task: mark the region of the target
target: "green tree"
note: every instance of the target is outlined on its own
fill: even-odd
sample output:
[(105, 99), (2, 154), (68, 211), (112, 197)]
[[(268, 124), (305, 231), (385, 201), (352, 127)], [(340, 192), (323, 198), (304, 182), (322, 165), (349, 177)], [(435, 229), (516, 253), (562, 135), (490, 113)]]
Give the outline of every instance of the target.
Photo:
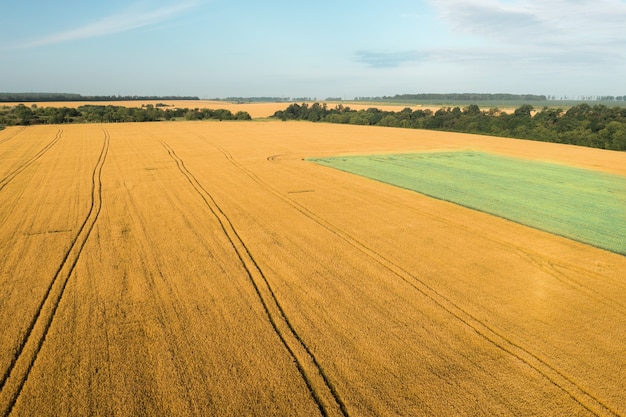
[(608, 123), (606, 127), (598, 132), (598, 140), (602, 143), (604, 149), (619, 150), (626, 150), (626, 128), (625, 124), (616, 121), (612, 121)]
[(396, 127), (400, 126), (400, 123), (396, 117), (396, 116), (390, 114), (385, 116), (376, 124), (379, 126), (392, 127)]
[(469, 116), (476, 116), (481, 115), (481, 111), (478, 105), (474, 104), (470, 104), (465, 110), (464, 113)]
[(251, 120), (251, 117), (249, 113), (244, 111), (238, 111), (235, 115), (235, 119), (238, 120)]
[(184, 114), (184, 118), (187, 120), (197, 120), (201, 119), (201, 115), (198, 109), (197, 108), (195, 109), (188, 109)]
[(13, 111), (14, 114), (17, 119), (17, 124), (22, 125), (27, 125), (31, 124), (31, 120), (33, 117), (33, 113), (31, 109), (27, 107), (23, 104), (18, 104)]

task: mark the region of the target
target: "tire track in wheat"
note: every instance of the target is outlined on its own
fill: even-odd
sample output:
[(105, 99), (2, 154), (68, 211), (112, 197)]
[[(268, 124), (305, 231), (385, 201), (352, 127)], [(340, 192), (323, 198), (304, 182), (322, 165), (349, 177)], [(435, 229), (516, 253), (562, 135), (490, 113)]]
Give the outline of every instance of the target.
[(263, 307), (270, 324), (292, 358), (311, 395), (323, 416), (339, 415), (348, 416), (349, 414), (345, 405), (316, 358), (293, 327), (267, 279), (246, 245), (239, 235), (228, 217), (210, 194), (186, 167), (183, 161), (167, 143), (160, 141), (170, 156), (175, 162), (179, 170), (200, 196), (221, 225), (222, 230), (228, 239), (246, 272), (251, 283)]
[(0, 191), (6, 187), (13, 179), (41, 157), (60, 140), (63, 130), (58, 130), (56, 135), (54, 139), (45, 146), (41, 150), (10, 173), (0, 180)]
[[(601, 294), (592, 287), (569, 276), (557, 268), (600, 280), (607, 281), (622, 288), (626, 288), (626, 282), (613, 279), (590, 270), (552, 258), (548, 258), (545, 254), (541, 254), (510, 241), (506, 241), (493, 236), (481, 236), (486, 239), (512, 249), (529, 260), (545, 272), (557, 280), (575, 289), (584, 291), (608, 307), (622, 314), (626, 314), (626, 304)], [(453, 221), (444, 217), (404, 204), (392, 201), (387, 198), (386, 202), (395, 206), (410, 210), (420, 215), (471, 233), (479, 233), (483, 231), (462, 223)], [(276, 154), (267, 157), (266, 160), (273, 163), (279, 163), (284, 160), (291, 160), (304, 159), (304, 155), (288, 154)], [(316, 155), (325, 156), (334, 155), (334, 152), (322, 153), (317, 152)]]
[(62, 298), (69, 279), (77, 263), (81, 253), (100, 214), (102, 203), (102, 168), (107, 157), (110, 139), (109, 133), (103, 128), (104, 138), (103, 145), (97, 162), (93, 170), (92, 179), (91, 205), (88, 214), (79, 229), (49, 285), (45, 294), (15, 351), (13, 360), (0, 381), (0, 415), (6, 417), (11, 413), (21, 393), (44, 342)]
[(607, 296), (598, 291), (591, 286), (580, 281), (563, 272), (567, 271), (589, 277), (604, 281), (609, 281), (614, 285), (622, 288), (626, 288), (625, 282), (614, 280), (590, 270), (581, 268), (569, 263), (564, 262), (539, 253), (535, 250), (529, 249), (510, 241), (498, 238), (496, 236), (483, 234), (480, 229), (474, 228), (467, 224), (452, 221), (443, 217), (416, 208), (406, 204), (402, 204), (386, 199), (385, 201), (394, 206), (409, 210), (442, 223), (458, 228), (466, 232), (474, 234), (480, 234), (484, 239), (509, 248), (525, 258), (551, 277), (575, 290), (583, 292), (588, 296), (619, 314), (626, 317), (626, 306), (622, 301)]
[[(386, 202), (392, 206), (408, 210), (441, 223), (457, 228), (472, 234), (480, 234), (482, 238), (513, 250), (520, 256), (526, 259), (555, 280), (577, 291), (582, 292), (599, 303), (621, 315), (626, 317), (626, 305), (620, 300), (608, 296), (581, 281), (574, 278), (562, 271), (567, 271), (604, 281), (610, 281), (613, 285), (626, 288), (625, 282), (616, 281), (589, 270), (578, 267), (547, 256), (536, 251), (492, 235), (486, 235), (479, 229), (472, 227), (466, 223), (456, 222), (438, 215), (416, 208), (407, 204), (402, 204), (387, 198)], [(271, 162), (278, 162), (291, 155), (283, 154), (271, 156), (265, 159)]]
[[(553, 385), (561, 390), (582, 407), (593, 414), (599, 416), (620, 416), (617, 412), (580, 386), (570, 377), (552, 366), (544, 359), (517, 343), (480, 320), (431, 286), (393, 261), (376, 251), (346, 232), (324, 219), (301, 204), (277, 190), (253, 173), (239, 164), (228, 151), (218, 145), (215, 145), (231, 163), (258, 184), (266, 189), (301, 213), (366, 255), (391, 272), (447, 312), (477, 333), (482, 338), (495, 347), (514, 357), (536, 371)], [(274, 155), (267, 158), (268, 161), (273, 161), (281, 155)], [(206, 138), (200, 137), (205, 143), (210, 143)]]
[[(399, 203), (387, 198), (386, 202), (394, 206), (409, 210), (420, 215), (473, 234), (479, 233), (484, 239), (511, 249), (557, 281), (577, 291), (585, 292), (588, 297), (595, 299), (599, 303), (621, 315), (626, 317), (626, 304), (617, 299), (608, 296), (598, 291), (583, 281), (578, 280), (564, 272), (566, 271), (602, 281), (607, 281), (616, 286), (626, 289), (626, 283), (616, 280), (587, 269), (549, 257), (544, 254), (540, 254), (523, 246), (494, 236), (484, 235), (481, 230), (474, 228), (467, 224), (454, 221), (406, 204)], [(266, 160), (276, 163), (284, 159), (296, 159), (296, 155), (280, 154), (267, 157)]]

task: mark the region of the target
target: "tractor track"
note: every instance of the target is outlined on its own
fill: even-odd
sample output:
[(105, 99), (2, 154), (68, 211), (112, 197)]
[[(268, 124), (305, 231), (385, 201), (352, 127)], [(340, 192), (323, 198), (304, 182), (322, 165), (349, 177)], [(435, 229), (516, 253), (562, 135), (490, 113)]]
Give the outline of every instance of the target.
[(160, 141), (176, 165), (178, 169), (203, 200), (208, 208), (217, 219), (223, 231), (233, 248), (247, 274), (250, 281), (262, 305), (268, 319), (273, 329), (292, 358), (312, 397), (323, 416), (339, 415), (347, 417), (349, 414), (345, 405), (314, 355), (292, 325), (262, 270), (239, 235), (231, 221), (212, 196), (186, 167), (183, 161), (167, 143)]
[[(256, 175), (239, 164), (228, 151), (218, 145), (212, 144), (218, 148), (231, 163), (258, 184), (291, 206), (298, 211), (369, 257), (391, 272), (430, 300), (474, 331), (482, 338), (492, 345), (517, 359), (533, 369), (553, 385), (562, 391), (583, 408), (597, 416), (610, 416), (619, 417), (618, 413), (599, 399), (579, 385), (571, 378), (549, 364), (547, 360), (532, 352), (474, 316), (430, 285), (385, 256), (377, 252), (346, 232), (335, 226), (296, 201), (272, 187)], [(541, 268), (553, 276), (556, 271), (552, 268), (547, 268), (540, 264)], [(284, 155), (273, 155), (265, 159), (271, 162)], [(200, 137), (206, 143), (211, 144), (206, 138)]]
[[(558, 269), (593, 277), (597, 279), (609, 281), (614, 285), (626, 289), (626, 282), (612, 279), (595, 272), (570, 263), (565, 263), (552, 258), (547, 260), (545, 256), (538, 255), (536, 251), (530, 250), (520, 245), (516, 245), (512, 242), (503, 240), (493, 236), (482, 236), (486, 239), (507, 247), (511, 248), (519, 254), (535, 264), (541, 269), (563, 283), (574, 288), (595, 294), (599, 302), (604, 304), (615, 310), (617, 306), (622, 314), (626, 314), (626, 305), (599, 293), (591, 287), (584, 284), (570, 277), (566, 274)], [(394, 206), (409, 210), (418, 214), (470, 233), (478, 233), (482, 230), (461, 223), (452, 221), (443, 217), (435, 215), (426, 211), (420, 210), (412, 206), (392, 201), (388, 198), (384, 198), (386, 202)], [(283, 160), (293, 160), (304, 159), (304, 155), (282, 154), (276, 154), (266, 158), (267, 161), (274, 163), (279, 163)], [(453, 204), (457, 204), (429, 196), (427, 197)], [(485, 215), (493, 216), (489, 213), (483, 212)], [(497, 216), (495, 216), (507, 221), (510, 220)], [(572, 240), (564, 236), (563, 239)], [(520, 223), (521, 226), (530, 227)], [(605, 249), (598, 248), (600, 251)], [(545, 233), (550, 232), (541, 231)]]
[[(487, 240), (512, 249), (520, 256), (525, 258), (544, 272), (563, 284), (568, 286), (575, 290), (585, 292), (590, 297), (621, 315), (626, 317), (626, 304), (603, 294), (571, 276), (566, 272), (579, 274), (599, 280), (609, 282), (613, 285), (626, 289), (626, 283), (602, 275), (591, 270), (582, 268), (570, 263), (566, 263), (555, 259), (540, 255), (536, 252), (510, 241), (491, 236), (481, 235)], [(388, 198), (383, 199), (391, 205), (414, 212), (420, 215), (473, 234), (481, 234), (481, 230), (461, 223), (452, 221), (443, 217), (421, 210), (409, 205), (396, 202)], [(276, 163), (291, 156), (291, 160), (296, 159), (294, 155), (282, 154), (268, 157), (265, 160)], [(301, 159), (298, 155), (297, 159)]]
[[(462, 223), (452, 221), (406, 204), (397, 203), (387, 198), (386, 202), (393, 206), (411, 211), (420, 215), (459, 229), (472, 234), (479, 234), (485, 239), (513, 250), (521, 257), (525, 258), (545, 273), (561, 283), (577, 291), (585, 292), (588, 297), (595, 299), (599, 303), (619, 314), (626, 317), (626, 306), (623, 302), (607, 296), (569, 275), (565, 271), (576, 273), (589, 277), (593, 277), (599, 280), (606, 280), (619, 287), (626, 288), (624, 282), (616, 281), (589, 270), (578, 267), (572, 264), (562, 262), (555, 259), (540, 255), (536, 252), (510, 241), (491, 236), (484, 235), (481, 230)], [(266, 159), (272, 162), (276, 162), (288, 155), (279, 155)], [(436, 198), (425, 194), (419, 193), (428, 197), (448, 203), (464, 207), (453, 202)], [(481, 212), (487, 215), (510, 221), (504, 217), (493, 215), (487, 212)], [(522, 226), (532, 228), (521, 223), (517, 223)], [(471, 210), (478, 211), (472, 208), (466, 207)], [(545, 233), (551, 233), (537, 229)]]
[(18, 175), (41, 157), (60, 140), (63, 130), (59, 129), (54, 139), (45, 146), (38, 152), (33, 156), (0, 180), (0, 191), (3, 189)]
[[(103, 128), (104, 142), (97, 162), (93, 170), (92, 179), (91, 205), (88, 214), (79, 229), (49, 285), (45, 294), (28, 326), (22, 339), (15, 350), (13, 359), (0, 380), (0, 416), (5, 417), (10, 415), (21, 393), (45, 340), (59, 306), (69, 279), (75, 268), (82, 251), (99, 216), (102, 205), (102, 168), (107, 157), (110, 140), (110, 134)], [(48, 149), (56, 142), (52, 141)], [(60, 138), (60, 131), (56, 139)]]

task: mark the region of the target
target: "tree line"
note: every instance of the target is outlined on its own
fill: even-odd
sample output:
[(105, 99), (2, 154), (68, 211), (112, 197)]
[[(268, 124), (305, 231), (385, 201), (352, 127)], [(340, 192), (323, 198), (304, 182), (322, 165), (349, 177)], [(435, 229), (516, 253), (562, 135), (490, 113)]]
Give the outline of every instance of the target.
[(428, 101), (472, 101), (476, 102), (483, 101), (546, 101), (547, 97), (544, 95), (522, 94), (490, 93), (448, 93), (444, 94), (436, 93), (422, 93), (418, 94), (399, 94), (392, 96), (374, 97), (376, 98), (366, 97), (360, 97), (356, 100), (363, 101), (414, 101), (418, 102), (423, 100)]
[(136, 95), (130, 96), (112, 95), (114, 96), (100, 95), (96, 95), (84, 96), (80, 94), (66, 93), (4, 93), (0, 92), (0, 102), (36, 102), (83, 101), (120, 101), (143, 100), (199, 100), (198, 96), (138, 96)]
[(246, 111), (240, 111), (234, 114), (230, 110), (222, 109), (204, 109), (170, 108), (164, 109), (158, 106), (148, 105), (138, 108), (132, 108), (120, 106), (104, 105), (85, 105), (77, 108), (59, 107), (38, 107), (34, 105), (29, 107), (22, 104), (12, 107), (6, 106), (0, 107), (0, 125), (24, 125), (47, 124), (83, 123), (143, 122), (179, 119), (190, 120), (205, 120), (209, 119), (220, 120), (250, 120), (251, 116)]
[(385, 111), (375, 108), (357, 111), (341, 105), (329, 109), (326, 104), (291, 104), (287, 109), (275, 112), (273, 117), (283, 120), (306, 120), (314, 122), (322, 122), (391, 127), (414, 128), (489, 135), (577, 145), (597, 148), (626, 151), (626, 109), (601, 105), (580, 104), (572, 107), (567, 110), (544, 107), (537, 111), (529, 104), (522, 105), (511, 113), (503, 112), (496, 108), (482, 111), (476, 103), (462, 109), (458, 107), (445, 107), (436, 111), (406, 108), (397, 112)]
[[(622, 102), (626, 101), (626, 96), (612, 96), (614, 95), (597, 96), (561, 97), (531, 94), (486, 93), (421, 93), (417, 94), (398, 94), (393, 96), (371, 97), (357, 97), (355, 101), (382, 102), (411, 102), (415, 103), (434, 102), (450, 103), (459, 102), (530, 102), (541, 102), (558, 100), (571, 101), (577, 101)], [(341, 99), (329, 99), (326, 101), (341, 101)]]

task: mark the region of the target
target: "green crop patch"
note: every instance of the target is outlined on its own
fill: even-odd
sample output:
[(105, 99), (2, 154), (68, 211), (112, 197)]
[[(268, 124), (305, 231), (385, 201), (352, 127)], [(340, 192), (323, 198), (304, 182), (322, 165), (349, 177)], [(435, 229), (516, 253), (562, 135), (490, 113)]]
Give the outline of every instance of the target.
[(626, 255), (626, 177), (555, 164), (532, 161), (472, 151), (449, 152), (310, 158), (312, 162), (366, 177), (491, 214), (548, 232), (569, 238), (620, 254)]

